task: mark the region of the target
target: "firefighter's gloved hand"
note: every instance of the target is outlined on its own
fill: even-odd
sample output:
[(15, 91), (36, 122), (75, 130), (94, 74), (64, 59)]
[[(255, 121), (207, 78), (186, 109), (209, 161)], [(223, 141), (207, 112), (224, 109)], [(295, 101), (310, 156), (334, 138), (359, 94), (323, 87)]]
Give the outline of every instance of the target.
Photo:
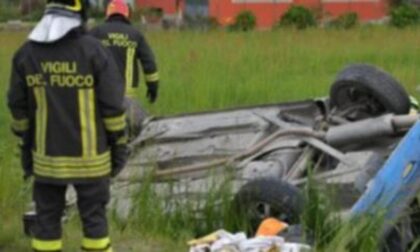
[(30, 178), (33, 174), (33, 166), (32, 151), (31, 149), (26, 147), (27, 146), (21, 146), (21, 165), (24, 173), (23, 178), (25, 181)]
[(129, 151), (127, 145), (123, 144), (118, 144), (120, 145), (116, 145), (111, 148), (111, 154), (112, 164), (111, 177), (115, 177), (122, 171), (126, 164), (129, 155)]
[(159, 85), (158, 82), (148, 82), (147, 85), (147, 97), (150, 103), (154, 103), (156, 100), (158, 96), (158, 89)]

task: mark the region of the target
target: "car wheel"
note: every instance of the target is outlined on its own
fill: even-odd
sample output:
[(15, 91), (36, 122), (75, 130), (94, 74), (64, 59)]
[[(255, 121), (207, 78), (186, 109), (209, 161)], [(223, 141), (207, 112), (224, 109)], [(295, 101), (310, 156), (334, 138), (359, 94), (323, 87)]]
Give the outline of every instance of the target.
[(247, 233), (254, 234), (262, 220), (268, 217), (274, 217), (289, 224), (295, 224), (299, 222), (303, 209), (303, 197), (298, 189), (292, 185), (278, 179), (266, 178), (262, 178), (251, 181), (244, 185), (235, 196), (233, 202), (233, 206), (236, 216), (240, 216), (242, 220), (246, 222)]
[(344, 117), (351, 120), (363, 119), (374, 116), (378, 116), (386, 113), (403, 114), (408, 114), (410, 107), (410, 100), (408, 94), (400, 83), (390, 75), (382, 70), (370, 65), (364, 64), (355, 64), (347, 67), (340, 72), (332, 86), (330, 92), (330, 99), (331, 107), (336, 109)]

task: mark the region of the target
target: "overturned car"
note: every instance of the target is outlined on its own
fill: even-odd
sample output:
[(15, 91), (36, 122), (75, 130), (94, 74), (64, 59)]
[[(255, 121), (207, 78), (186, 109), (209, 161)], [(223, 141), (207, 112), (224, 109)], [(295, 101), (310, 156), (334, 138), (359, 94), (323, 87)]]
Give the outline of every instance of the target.
[(121, 218), (127, 217), (133, 207), (132, 196), (140, 190), (142, 184), (148, 181), (157, 194), (167, 198), (168, 208), (171, 203), (194, 199), (198, 210), (205, 204), (206, 194), (229, 180), (233, 193), (232, 202), (246, 209), (249, 220), (255, 226), (266, 216), (275, 216), (291, 224), (298, 220), (302, 205), (299, 196), (299, 187), (305, 184), (310, 173), (314, 178), (335, 187), (338, 192), (343, 191), (340, 204), (345, 209), (350, 208), (365, 190), (368, 182), (377, 172), (408, 130), (416, 121), (418, 116), (406, 91), (392, 76), (373, 66), (363, 64), (349, 65), (339, 73), (331, 88), (329, 97), (293, 102), (158, 118), (144, 118), (141, 131), (131, 142), (132, 153), (126, 168), (112, 184), (112, 206)]

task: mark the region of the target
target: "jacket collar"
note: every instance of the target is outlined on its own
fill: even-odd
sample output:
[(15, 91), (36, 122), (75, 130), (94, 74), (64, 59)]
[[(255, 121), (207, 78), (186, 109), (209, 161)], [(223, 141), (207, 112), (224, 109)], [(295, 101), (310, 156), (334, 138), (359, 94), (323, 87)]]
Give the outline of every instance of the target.
[(80, 16), (67, 16), (56, 13), (46, 13), (41, 20), (31, 32), (28, 38), (31, 41), (39, 43), (43, 43), (47, 44), (56, 42), (63, 38), (68, 34), (75, 29), (83, 26), (82, 20)]
[(126, 18), (123, 16), (118, 14), (114, 14), (107, 18), (106, 22), (113, 23), (123, 23), (130, 24), (130, 21)]

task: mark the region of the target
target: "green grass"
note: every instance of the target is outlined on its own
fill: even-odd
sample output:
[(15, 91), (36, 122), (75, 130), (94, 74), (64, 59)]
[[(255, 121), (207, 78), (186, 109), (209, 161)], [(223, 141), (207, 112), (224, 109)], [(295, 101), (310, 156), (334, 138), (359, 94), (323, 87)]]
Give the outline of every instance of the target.
[[(417, 86), (420, 82), (420, 28), (400, 30), (382, 27), (363, 27), (358, 29), (348, 31), (312, 29), (300, 32), (292, 30), (281, 30), (274, 32), (236, 33), (219, 32), (205, 33), (183, 32), (152, 33), (146, 34), (156, 54), (160, 70), (161, 80), (160, 97), (155, 105), (146, 104), (144, 96), (145, 92), (144, 84), (140, 90), (139, 98), (150, 113), (156, 115), (165, 115), (268, 103), (274, 103), (328, 95), (329, 87), (338, 71), (348, 64), (362, 62), (378, 65), (393, 74), (414, 95), (418, 97)], [(17, 141), (9, 132), (9, 115), (6, 105), (5, 98), (9, 76), (11, 58), (14, 52), (25, 39), (26, 34), (4, 32), (0, 34), (0, 92), (3, 102), (0, 108), (0, 206), (0, 251), (28, 251), (29, 241), (22, 236), (20, 217), (30, 196), (27, 185), (22, 182), (17, 149)], [(194, 222), (187, 216), (178, 217), (186, 222), (173, 220), (172, 228), (158, 228), (166, 219), (156, 216), (145, 223), (139, 218), (133, 218), (133, 225), (123, 225), (114, 221), (112, 234), (115, 245), (123, 251), (185, 251), (184, 242), (192, 233)], [(67, 251), (76, 251), (79, 245), (76, 241), (80, 238), (80, 230), (77, 218), (73, 218), (67, 226), (65, 235)], [(153, 206), (146, 201), (145, 207), (151, 212)], [(181, 234), (176, 234), (173, 228), (177, 227)], [(336, 244), (341, 245), (335, 241), (330, 246)], [(149, 227), (153, 232), (148, 233)]]

